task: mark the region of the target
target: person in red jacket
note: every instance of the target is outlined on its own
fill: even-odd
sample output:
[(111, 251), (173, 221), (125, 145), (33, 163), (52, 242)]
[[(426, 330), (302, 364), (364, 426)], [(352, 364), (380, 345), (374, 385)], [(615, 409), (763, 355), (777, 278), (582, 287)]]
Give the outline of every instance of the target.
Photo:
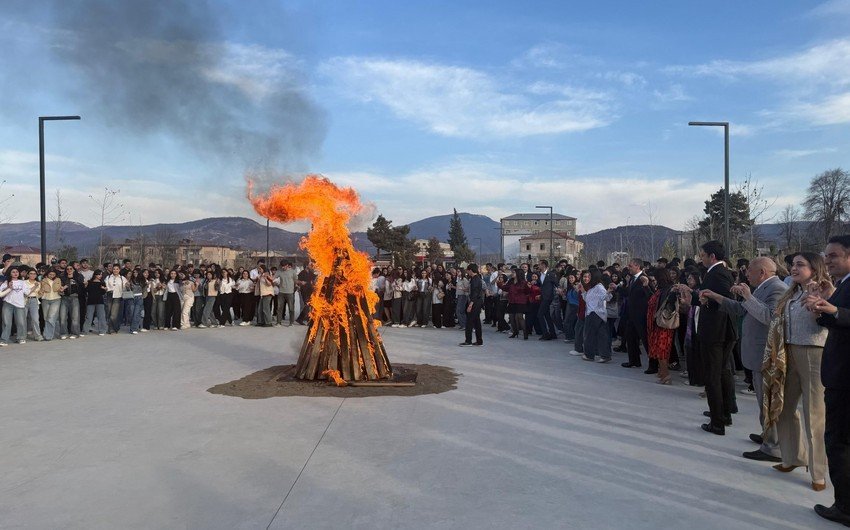
[(539, 284), (539, 277), (537, 273), (532, 273), (531, 280), (527, 282), (528, 288), (527, 310), (525, 314), (525, 320), (524, 335), (529, 335), (535, 327), (537, 316), (539, 310), (541, 295), (541, 290)]
[(512, 333), (508, 338), (516, 338), (522, 329), (524, 341), (528, 339), (529, 334), (525, 324), (524, 314), (528, 309), (529, 296), (530, 290), (529, 285), (525, 278), (524, 274), (515, 267), (511, 268), (511, 278), (506, 282), (496, 282), (499, 288), (507, 292), (509, 321)]

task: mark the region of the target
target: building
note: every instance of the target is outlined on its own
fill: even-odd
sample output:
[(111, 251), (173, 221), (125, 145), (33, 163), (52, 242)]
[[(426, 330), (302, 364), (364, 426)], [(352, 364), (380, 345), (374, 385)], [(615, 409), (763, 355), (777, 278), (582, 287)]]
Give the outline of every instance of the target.
[(237, 260), (245, 254), (239, 250), (209, 242), (201, 242), (188, 239), (183, 239), (175, 243), (158, 244), (154, 243), (147, 243), (143, 240), (135, 239), (126, 239), (123, 243), (107, 244), (100, 247), (98, 255), (105, 261), (128, 258), (138, 263), (145, 263), (154, 262), (169, 267), (175, 264), (184, 265), (189, 264), (215, 263), (225, 267), (232, 267), (237, 266)]
[[(35, 267), (35, 265), (41, 262), (41, 249), (35, 247), (19, 245), (21, 246), (5, 246), (1, 254), (11, 254), (14, 263), (19, 263), (31, 267)], [(46, 257), (47, 257), (48, 264), (53, 257), (55, 256), (49, 252)]]
[[(511, 215), (500, 220), (501, 226), (502, 254), (505, 261), (510, 262), (518, 262), (522, 258), (527, 258), (528, 252), (520, 247), (520, 239), (525, 237), (532, 236), (538, 233), (552, 229), (557, 233), (574, 239), (576, 235), (576, 218), (556, 213), (551, 214), (552, 226), (550, 226), (550, 216), (548, 212), (540, 213), (521, 213)], [(548, 257), (548, 245), (546, 254)]]
[(550, 243), (554, 245), (552, 255), (555, 261), (566, 258), (571, 263), (576, 263), (579, 254), (583, 247), (582, 243), (566, 233), (546, 230), (527, 236), (521, 237), (518, 242), (520, 250), (517, 262), (529, 260), (535, 263), (541, 259), (550, 259)]
[[(429, 239), (417, 239), (414, 243), (417, 248), (417, 252), (415, 253), (416, 261), (421, 262), (427, 261), (427, 252), (429, 244)], [(443, 255), (443, 262), (445, 263), (454, 261), (454, 254), (449, 244), (445, 242), (439, 242)]]

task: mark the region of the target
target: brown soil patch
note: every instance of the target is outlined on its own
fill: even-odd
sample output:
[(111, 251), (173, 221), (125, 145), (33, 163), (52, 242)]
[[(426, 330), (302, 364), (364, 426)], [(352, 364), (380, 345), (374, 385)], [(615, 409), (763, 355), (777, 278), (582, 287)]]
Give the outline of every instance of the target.
[(209, 389), (208, 392), (247, 399), (264, 399), (274, 397), (301, 396), (310, 397), (349, 397), (353, 398), (377, 396), (412, 396), (441, 393), (456, 389), (459, 374), (447, 367), (424, 364), (400, 364), (394, 366), (418, 372), (417, 383), (412, 387), (338, 387), (323, 381), (303, 381), (293, 378), (294, 365), (283, 365), (275, 366), (256, 372), (234, 381), (217, 385)]

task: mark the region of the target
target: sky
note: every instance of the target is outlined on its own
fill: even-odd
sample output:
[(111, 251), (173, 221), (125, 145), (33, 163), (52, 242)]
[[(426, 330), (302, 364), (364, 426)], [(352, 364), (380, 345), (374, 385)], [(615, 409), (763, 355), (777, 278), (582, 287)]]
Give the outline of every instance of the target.
[(704, 201), (724, 183), (722, 129), (687, 127), (690, 120), (731, 122), (731, 179), (734, 185), (750, 174), (773, 205), (762, 222), (789, 204), (800, 204), (810, 177), (828, 169), (850, 166), (850, 0), (808, 1), (505, 2), (437, 1), (419, 2), (125, 1), (28, 2), (13, 0), (0, 4), (0, 214), (6, 223), (38, 220), (38, 115), (81, 114), (82, 121), (47, 123), (45, 144), (49, 218), (56, 217), (56, 190), (62, 195), (63, 218), (96, 227), (101, 219), (94, 197), (102, 197), (105, 187), (119, 191), (115, 224), (178, 222), (213, 216), (256, 216), (246, 198), (246, 175), (265, 186), (315, 172), (359, 191), (373, 214), (382, 213), (397, 225), (458, 210), (499, 218), (544, 204), (578, 219), (579, 234), (622, 225), (655, 223), (679, 229), (702, 210)]

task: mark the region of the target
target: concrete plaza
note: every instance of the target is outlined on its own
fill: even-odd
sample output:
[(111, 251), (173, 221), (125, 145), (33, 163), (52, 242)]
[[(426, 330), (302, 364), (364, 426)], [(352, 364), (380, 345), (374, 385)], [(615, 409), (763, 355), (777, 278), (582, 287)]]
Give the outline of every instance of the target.
[(814, 503), (832, 503), (832, 488), (815, 494), (803, 470), (784, 475), (765, 464), (743, 460), (739, 453), (757, 448), (746, 437), (755, 430), (756, 399), (739, 394), (740, 413), (724, 438), (700, 431), (705, 403), (677, 375), (674, 387), (656, 385), (640, 371), (586, 362), (568, 355), (564, 342), (514, 341), (487, 329), (483, 348), (458, 348), (459, 330), (383, 329), (391, 361), (446, 365), (461, 373), (457, 391), (414, 397), (243, 399), (207, 393), (208, 388), (274, 365), (292, 363), (306, 327), (288, 328), (230, 328), (111, 336), (10, 346), (0, 351), (0, 528), (75, 529), (157, 528), (224, 529), (424, 528), (642, 529), (837, 528), (814, 515)]

